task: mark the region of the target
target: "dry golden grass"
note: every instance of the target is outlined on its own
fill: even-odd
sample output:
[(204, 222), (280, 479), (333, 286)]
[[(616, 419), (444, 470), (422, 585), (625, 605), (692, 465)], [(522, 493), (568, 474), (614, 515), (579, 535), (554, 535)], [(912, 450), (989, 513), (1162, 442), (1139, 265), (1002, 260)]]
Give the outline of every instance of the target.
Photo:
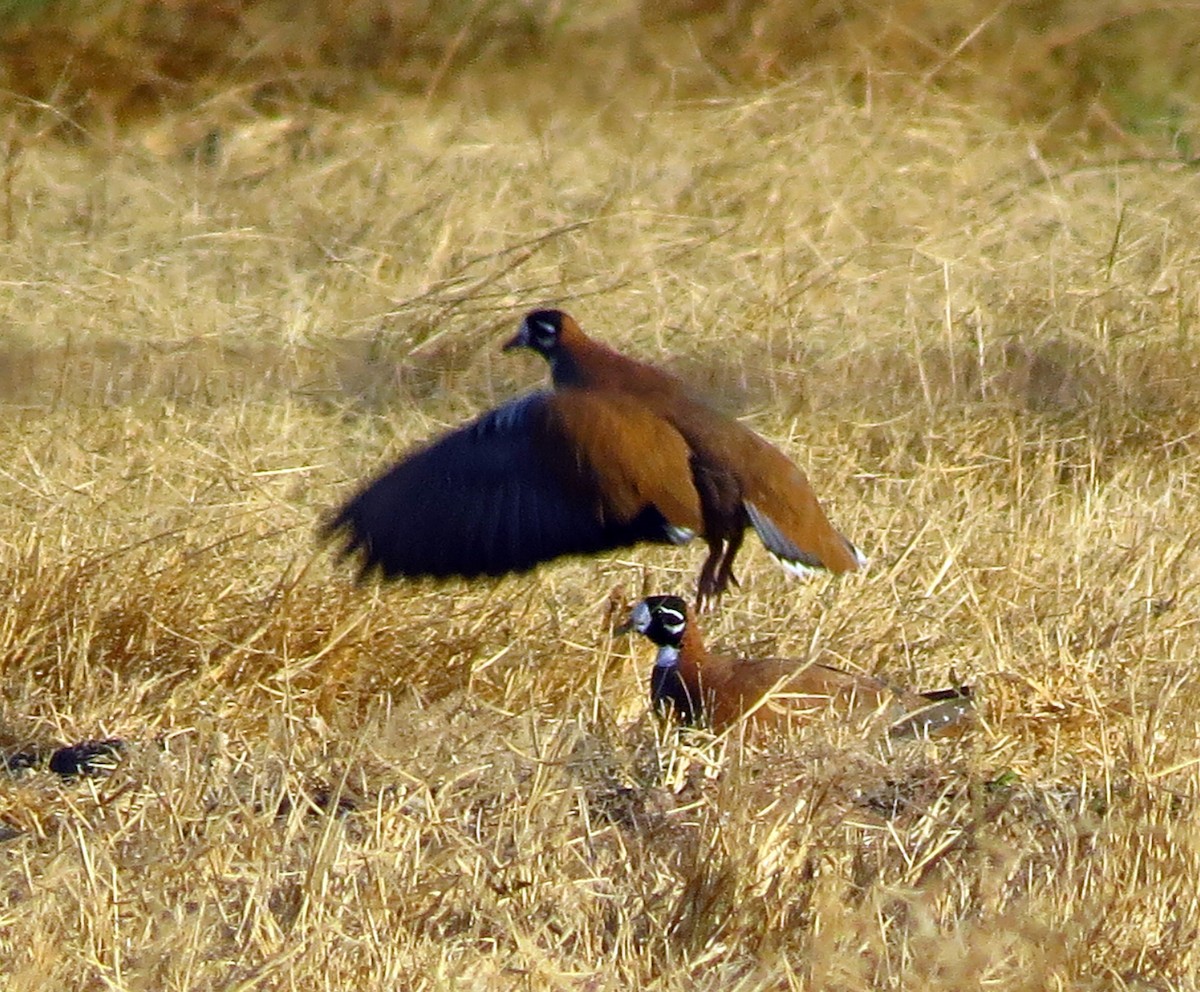
[(417, 93), (432, 101), (472, 95), (507, 102), (540, 87), (557, 101), (610, 99), (615, 88), (695, 99), (716, 97), (799, 77), (836, 80), (864, 102), (903, 95), (919, 101), (936, 91), (991, 107), (1001, 115), (1045, 129), (1061, 153), (1096, 138), (1134, 154), (1194, 159), (1200, 134), (1200, 78), (1194, 70), (1200, 31), (1196, 0), (1041, 0), (1033, 4), (994, 0), (836, 0), (597, 0), (441, 0), (423, 3), (400, 0), (244, 0), (232, 4), (203, 0), (0, 0), (0, 89), (14, 97), (18, 113), (53, 107), (61, 133), (75, 138), (80, 125), (100, 130), (208, 101), (226, 108), (272, 114), (305, 105), (360, 106), (377, 90)]
[[(0, 780), (0, 970), (8, 989), (781, 988), (1193, 988), (1198, 980), (1200, 700), (1193, 673), (1199, 640), (1200, 422), (1195, 173), (1151, 164), (1066, 168), (1040, 156), (1035, 136), (953, 103), (848, 105), (835, 91), (783, 88), (755, 98), (669, 109), (563, 115), (538, 102), (500, 112), (381, 100), (360, 117), (319, 113), (236, 126), (183, 116), (147, 133), (71, 147), (24, 132), (4, 185), (0, 453), (0, 732), (6, 751), (113, 734), (133, 743), (111, 777), (65, 783), (40, 770)], [(810, 587), (786, 580), (758, 548), (745, 552), (742, 589), (707, 626), (714, 641), (820, 656), (920, 688), (961, 680), (979, 687), (981, 726), (959, 741), (898, 746), (823, 723), (752, 750), (659, 740), (645, 712), (648, 651), (607, 634), (610, 596), (692, 589), (700, 550), (641, 549), (495, 582), (357, 589), (313, 539), (318, 516), (393, 454), (544, 377), (537, 363), (496, 353), (524, 308), (559, 301), (615, 346), (674, 366), (795, 455), (873, 562), (865, 576)]]

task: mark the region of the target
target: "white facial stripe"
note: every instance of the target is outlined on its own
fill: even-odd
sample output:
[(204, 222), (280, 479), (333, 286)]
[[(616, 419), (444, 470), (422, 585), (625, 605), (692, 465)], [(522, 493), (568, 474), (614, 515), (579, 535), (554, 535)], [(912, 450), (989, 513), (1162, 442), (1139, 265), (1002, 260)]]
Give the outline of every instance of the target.
[(686, 616), (677, 610), (663, 606), (659, 606), (658, 612), (660, 623), (664, 630), (673, 635), (677, 635), (683, 632), (686, 624)]
[(557, 330), (554, 324), (546, 321), (534, 321), (535, 326), (542, 335), (549, 338), (553, 338), (556, 334)]

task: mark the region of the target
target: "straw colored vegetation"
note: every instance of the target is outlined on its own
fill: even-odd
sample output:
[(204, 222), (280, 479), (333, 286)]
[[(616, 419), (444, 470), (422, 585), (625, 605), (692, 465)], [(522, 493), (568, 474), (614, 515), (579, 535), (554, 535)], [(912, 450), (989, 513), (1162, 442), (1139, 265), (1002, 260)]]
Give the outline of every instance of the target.
[(212, 2), (208, 0), (0, 0), (0, 88), (36, 105), (50, 105), (67, 115), (58, 122), (64, 133), (157, 116), (165, 108), (188, 108), (206, 100), (269, 112), (303, 103), (346, 107), (380, 88), (436, 96), (469, 92), (525, 101), (531, 88), (548, 91), (557, 103), (567, 96), (609, 100), (615, 88), (687, 98), (727, 95), (740, 85), (788, 80), (798, 73), (837, 78), (863, 100), (942, 91), (992, 107), (1009, 118), (1039, 123), (1070, 148), (1086, 136), (1142, 153), (1165, 140), (1186, 158), (1196, 153), (1200, 77), (1195, 70), (1200, 29), (1197, 0), (1040, 0), (1034, 4), (987, 0), (808, 0), (424, 0), (333, 0)]
[[(7, 989), (1188, 989), (1200, 974), (1200, 694), (1194, 672), (1200, 641), (1199, 199), (1195, 171), (1172, 161), (1082, 166), (1043, 156), (1038, 133), (945, 97), (857, 100), (841, 88), (792, 85), (718, 102), (556, 113), (544, 96), (525, 105), (378, 96), (366, 110), (228, 119), (199, 112), (65, 144), (49, 115), (12, 125), (0, 201), (0, 740), (6, 752), (112, 735), (129, 743), (112, 775), (65, 782), (42, 768), (0, 778), (0, 974)], [(794, 455), (872, 563), (865, 575), (807, 585), (788, 580), (756, 546), (741, 557), (742, 584), (705, 625), (711, 641), (765, 653), (816, 657), (918, 688), (975, 685), (981, 720), (959, 740), (895, 743), (827, 719), (753, 745), (660, 736), (645, 707), (650, 649), (610, 635), (614, 611), (642, 592), (691, 592), (702, 549), (641, 548), (496, 581), (357, 586), (315, 539), (315, 523), (360, 480), (409, 446), (546, 377), (538, 361), (497, 351), (527, 307), (559, 303), (615, 347), (670, 366)]]

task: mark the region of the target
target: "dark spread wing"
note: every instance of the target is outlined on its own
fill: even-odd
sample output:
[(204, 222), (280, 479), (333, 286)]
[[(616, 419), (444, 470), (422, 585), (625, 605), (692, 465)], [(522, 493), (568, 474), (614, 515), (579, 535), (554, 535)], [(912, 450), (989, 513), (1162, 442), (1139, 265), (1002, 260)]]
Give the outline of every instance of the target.
[(539, 391), (509, 402), (408, 456), (365, 487), (336, 512), (324, 530), (345, 536), (344, 554), (360, 554), (362, 575), (380, 569), (385, 577), (498, 575), (527, 570), (539, 563), (562, 555), (591, 553), (649, 540), (668, 540), (671, 535), (663, 515), (650, 504), (622, 513), (607, 512), (603, 498), (590, 483), (586, 452), (575, 451), (562, 435), (561, 398)]

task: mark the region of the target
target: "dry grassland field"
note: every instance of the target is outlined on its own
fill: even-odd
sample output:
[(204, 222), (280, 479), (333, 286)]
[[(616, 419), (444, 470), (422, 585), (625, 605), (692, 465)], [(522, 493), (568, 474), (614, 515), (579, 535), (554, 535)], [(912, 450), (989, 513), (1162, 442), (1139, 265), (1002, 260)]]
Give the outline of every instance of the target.
[[(1194, 989), (1200, 981), (1200, 338), (1200, 176), (1177, 147), (1080, 146), (974, 99), (919, 86), (873, 95), (824, 75), (685, 98), (599, 79), (592, 94), (519, 91), (519, 76), (433, 98), (380, 88), (354, 103), (257, 112), (232, 100), (115, 123), (72, 124), (44, 101), (8, 118), (0, 196), (0, 740), (11, 767), (0, 775), (0, 985), (11, 990), (758, 989)], [(410, 447), (548, 379), (540, 359), (498, 351), (528, 308), (561, 305), (605, 343), (674, 370), (804, 466), (834, 519), (872, 559), (864, 574), (797, 583), (750, 538), (739, 560), (741, 582), (704, 625), (711, 642), (755, 653), (814, 658), (910, 687), (974, 686), (979, 720), (955, 739), (899, 742), (831, 718), (750, 742), (662, 733), (648, 708), (651, 646), (611, 632), (626, 605), (645, 593), (693, 593), (704, 548), (643, 546), (497, 580), (364, 584), (317, 539), (318, 521), (364, 479)], [(63, 777), (31, 758), (69, 742), (124, 740), (110, 773)]]

